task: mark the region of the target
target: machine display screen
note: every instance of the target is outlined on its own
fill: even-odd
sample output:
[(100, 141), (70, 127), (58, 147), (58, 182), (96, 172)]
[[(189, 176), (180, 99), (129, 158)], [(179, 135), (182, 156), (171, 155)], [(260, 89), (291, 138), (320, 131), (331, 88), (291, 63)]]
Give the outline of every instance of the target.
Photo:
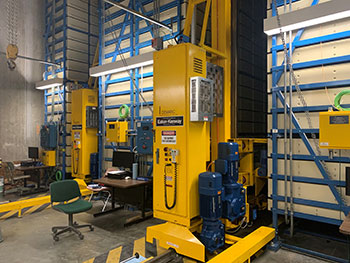
[(330, 116), (330, 124), (349, 124), (349, 116)]

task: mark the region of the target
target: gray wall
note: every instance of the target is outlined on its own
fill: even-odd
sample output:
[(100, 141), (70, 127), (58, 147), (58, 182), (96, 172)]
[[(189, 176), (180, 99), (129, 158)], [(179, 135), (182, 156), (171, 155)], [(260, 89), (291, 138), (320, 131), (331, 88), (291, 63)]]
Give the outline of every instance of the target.
[[(13, 72), (8, 69), (5, 56), (1, 54), (0, 57), (0, 157), (4, 161), (11, 160), (18, 160), (27, 158), (27, 146), (39, 146), (39, 128), (44, 120), (44, 100), (43, 91), (36, 90), (34, 86), (35, 82), (41, 80), (44, 68), (41, 64), (26, 60), (20, 59), (16, 60), (17, 67)], [(13, 0), (18, 2), (19, 9), (17, 30), (18, 34), (18, 46), (20, 55), (38, 58), (44, 58), (44, 0)], [(0, 0), (0, 51), (5, 51), (7, 46), (7, 0)]]

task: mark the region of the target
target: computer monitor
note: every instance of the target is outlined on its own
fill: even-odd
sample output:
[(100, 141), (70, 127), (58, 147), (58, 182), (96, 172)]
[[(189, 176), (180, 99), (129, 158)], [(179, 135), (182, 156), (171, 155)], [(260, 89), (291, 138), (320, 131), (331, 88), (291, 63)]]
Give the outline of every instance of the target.
[(134, 153), (129, 152), (117, 151), (113, 151), (112, 166), (116, 167), (120, 167), (132, 169), (132, 167), (134, 160)]
[(33, 159), (39, 159), (39, 148), (37, 147), (28, 147), (28, 158)]

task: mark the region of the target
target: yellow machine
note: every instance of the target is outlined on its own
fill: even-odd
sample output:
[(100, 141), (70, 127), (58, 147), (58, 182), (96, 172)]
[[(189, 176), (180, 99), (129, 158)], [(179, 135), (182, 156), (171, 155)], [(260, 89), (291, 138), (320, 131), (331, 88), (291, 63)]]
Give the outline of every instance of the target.
[(42, 161), (45, 166), (56, 166), (56, 151), (54, 150), (50, 150), (52, 151), (43, 151), (42, 154)]
[[(184, 38), (189, 36), (193, 10), (195, 5), (206, 2), (202, 32), (199, 46), (187, 43), (182, 43), (154, 53), (154, 115), (153, 196), (154, 217), (167, 221), (162, 224), (148, 227), (146, 241), (152, 243), (157, 239), (157, 244), (164, 249), (173, 249), (180, 255), (202, 262), (208, 257), (211, 262), (245, 262), (275, 237), (274, 228), (261, 227), (242, 239), (225, 233), (226, 229), (237, 227), (244, 219), (250, 221), (249, 203), (255, 204), (259, 203), (261, 208), (267, 205), (259, 199), (261, 189), (266, 183), (266, 176), (259, 176), (254, 164), (254, 155), (253, 144), (258, 143), (266, 143), (266, 139), (232, 139), (230, 132), (231, 128), (230, 43), (231, 18), (229, 1), (212, 0), (190, 0), (185, 23)], [(226, 203), (235, 199), (239, 202), (237, 216), (220, 218), (221, 214), (212, 208), (220, 202), (221, 196), (227, 198)], [(209, 77), (207, 67), (223, 67), (223, 89)], [(210, 166), (227, 178), (234, 178), (234, 182), (225, 185), (225, 189), (232, 189), (231, 193), (222, 194), (220, 174), (216, 172), (210, 172)], [(212, 30), (212, 47), (205, 45), (205, 35), (210, 11)], [(209, 207), (216, 217), (214, 221), (204, 217), (202, 211)], [(247, 194), (248, 187), (255, 187), (254, 200), (250, 200)], [(210, 100), (217, 103), (213, 108), (213, 115), (207, 114)], [(223, 205), (223, 210), (230, 211), (237, 206), (232, 201), (230, 205)], [(220, 101), (223, 108), (220, 113), (214, 111), (220, 108)], [(219, 186), (214, 192), (212, 184)], [(222, 246), (216, 246), (216, 242), (221, 242)], [(208, 187), (202, 182), (209, 182)], [(206, 192), (211, 199), (206, 199)], [(207, 230), (212, 227), (213, 233)], [(238, 161), (241, 166), (238, 170)], [(203, 85), (196, 84), (201, 81)], [(199, 115), (198, 108), (202, 111)]]
[(90, 172), (90, 154), (98, 152), (98, 145), (97, 130), (98, 126), (97, 91), (89, 89), (72, 90), (72, 145), (73, 143), (72, 152), (72, 176), (86, 181), (90, 180), (89, 176)]
[[(203, 121), (190, 121), (190, 113), (193, 109), (190, 98), (192, 77), (204, 77), (206, 73), (206, 55), (205, 50), (192, 44), (183, 43), (155, 53), (154, 58), (154, 124), (155, 128), (154, 149), (154, 217), (167, 221), (167, 223), (147, 228), (147, 242), (153, 242), (153, 238), (159, 240), (159, 245), (164, 248), (173, 248), (180, 254), (204, 262), (205, 260), (205, 247), (192, 232), (201, 232), (202, 221), (200, 217), (198, 182), (199, 174), (206, 171), (210, 159), (210, 123)], [(236, 139), (242, 155), (241, 161), (244, 169), (239, 171), (239, 179), (246, 187), (253, 186), (257, 179), (256, 171), (254, 170), (253, 143), (266, 143), (266, 140), (252, 139)], [(257, 239), (250, 245), (262, 244), (271, 240), (274, 236), (274, 229), (264, 227), (259, 230), (261, 239)], [(249, 206), (245, 190), (246, 207), (245, 217), (249, 218)], [(223, 220), (228, 228), (238, 226), (229, 221)], [(235, 237), (229, 236), (225, 239), (229, 242)], [(246, 255), (253, 255), (248, 251)]]
[(319, 123), (320, 137), (319, 142), (320, 148), (333, 149), (350, 149), (350, 141), (348, 135), (350, 132), (350, 121), (349, 123), (350, 115), (350, 111), (330, 111), (326, 112), (319, 112)]
[(128, 130), (128, 122), (126, 121), (111, 121), (113, 122), (108, 122), (106, 126), (106, 139), (107, 143), (124, 143), (128, 142), (127, 132)]

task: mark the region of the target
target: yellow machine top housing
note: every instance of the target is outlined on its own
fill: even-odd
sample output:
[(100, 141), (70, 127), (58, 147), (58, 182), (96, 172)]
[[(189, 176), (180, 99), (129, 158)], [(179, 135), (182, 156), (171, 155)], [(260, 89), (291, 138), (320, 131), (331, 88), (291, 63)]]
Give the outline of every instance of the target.
[[(209, 141), (209, 123), (203, 122), (190, 122), (190, 78), (195, 76), (206, 77), (206, 52), (197, 46), (188, 43), (176, 45), (154, 53), (154, 125), (155, 129), (154, 148), (154, 217), (189, 227), (195, 218), (199, 216), (199, 206), (198, 177), (200, 173), (206, 171), (206, 162), (210, 158)], [(165, 207), (167, 203), (170, 208)]]
[(320, 138), (319, 140), (320, 148), (335, 149), (350, 149), (350, 140), (349, 136), (350, 132), (350, 111), (329, 111), (327, 112), (321, 112), (319, 115), (319, 126)]
[[(98, 103), (96, 90), (87, 89), (72, 90), (72, 142), (73, 146), (72, 151), (72, 176), (85, 180), (90, 180), (86, 177), (90, 174), (90, 154), (98, 151), (97, 122), (97, 115), (96, 115)], [(91, 125), (92, 121), (96, 124)]]

